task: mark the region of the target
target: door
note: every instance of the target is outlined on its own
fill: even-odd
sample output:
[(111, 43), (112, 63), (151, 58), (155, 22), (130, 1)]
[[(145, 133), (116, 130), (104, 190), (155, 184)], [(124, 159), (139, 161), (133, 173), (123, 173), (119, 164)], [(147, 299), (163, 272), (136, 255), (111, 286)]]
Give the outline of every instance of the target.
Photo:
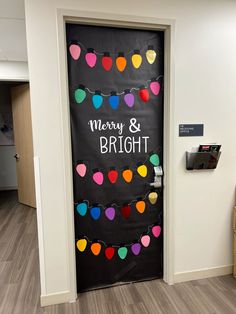
[(163, 104), (164, 36), (163, 32), (71, 24), (66, 24), (68, 56), (68, 68), (70, 103), (73, 177), (74, 194), (77, 282), (78, 292), (120, 283), (161, 278), (163, 273), (163, 234), (162, 225), (163, 207), (161, 171), (163, 156)]
[(29, 88), (29, 84), (23, 84), (14, 87), (11, 89), (12, 101), (13, 124), (15, 145), (16, 147), (16, 153), (15, 157), (16, 161), (17, 176), (18, 188), (18, 199), (20, 203), (36, 208), (34, 175), (33, 154), (32, 127), (31, 116), (30, 97)]

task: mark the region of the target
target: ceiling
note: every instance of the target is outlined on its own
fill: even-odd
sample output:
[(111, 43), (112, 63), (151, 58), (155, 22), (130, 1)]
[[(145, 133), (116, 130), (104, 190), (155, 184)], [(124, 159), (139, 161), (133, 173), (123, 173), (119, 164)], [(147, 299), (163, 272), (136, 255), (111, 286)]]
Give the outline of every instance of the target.
[(24, 4), (24, 0), (1, 0), (0, 3), (0, 61), (27, 61), (26, 35), (25, 24)]

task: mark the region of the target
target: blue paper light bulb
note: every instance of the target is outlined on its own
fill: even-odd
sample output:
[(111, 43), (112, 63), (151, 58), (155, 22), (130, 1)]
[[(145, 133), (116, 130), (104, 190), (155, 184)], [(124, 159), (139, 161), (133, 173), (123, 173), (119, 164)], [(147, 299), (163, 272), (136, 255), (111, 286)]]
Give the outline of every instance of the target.
[(101, 214), (101, 210), (100, 207), (99, 207), (96, 205), (94, 205), (90, 210), (91, 217), (95, 220), (98, 220), (99, 219)]
[(92, 99), (93, 105), (95, 109), (99, 109), (101, 106), (103, 102), (103, 97), (101, 96), (101, 92), (99, 91), (95, 91), (95, 93), (92, 97)]
[(78, 204), (76, 208), (78, 213), (82, 216), (85, 216), (87, 212), (87, 204), (84, 202), (82, 202)]
[(109, 98), (109, 102), (111, 107), (116, 110), (118, 108), (119, 104), (119, 96), (116, 95), (116, 92), (111, 92), (111, 96)]

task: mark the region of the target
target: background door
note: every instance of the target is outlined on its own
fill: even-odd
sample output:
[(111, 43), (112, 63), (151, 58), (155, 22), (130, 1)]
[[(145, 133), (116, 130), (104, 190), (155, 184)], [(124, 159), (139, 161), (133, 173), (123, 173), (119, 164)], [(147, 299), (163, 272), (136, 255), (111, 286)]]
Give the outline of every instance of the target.
[(32, 130), (31, 113), (30, 100), (29, 83), (21, 85), (16, 86), (11, 89), (12, 99), (13, 126), (14, 132), (14, 137), (16, 149), (16, 157), (15, 155), (16, 163), (17, 174), (18, 192), (18, 199), (20, 203), (33, 207), (36, 207), (35, 192), (34, 170), (33, 161), (33, 151)]
[(162, 277), (163, 271), (162, 262), (163, 258), (162, 215), (163, 210), (162, 189), (151, 188), (150, 184), (154, 179), (154, 166), (162, 165), (163, 131), (163, 109), (164, 33), (151, 31), (67, 24), (68, 68), (70, 101), (75, 214), (75, 227), (78, 291), (107, 286), (117, 283), (144, 280)]

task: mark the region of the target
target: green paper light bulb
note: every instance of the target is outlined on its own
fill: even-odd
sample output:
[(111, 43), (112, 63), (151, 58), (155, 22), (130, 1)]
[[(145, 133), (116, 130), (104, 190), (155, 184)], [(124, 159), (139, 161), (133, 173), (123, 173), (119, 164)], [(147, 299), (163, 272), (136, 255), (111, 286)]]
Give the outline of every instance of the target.
[(74, 94), (76, 102), (77, 103), (79, 104), (83, 102), (86, 97), (85, 87), (83, 85), (79, 85), (78, 89), (76, 89)]
[(125, 259), (127, 255), (128, 251), (126, 247), (122, 246), (124, 247), (120, 247), (118, 250), (118, 254), (120, 258), (121, 259)]
[(150, 161), (153, 165), (154, 166), (158, 166), (160, 162), (159, 157), (156, 153), (153, 153), (152, 156), (151, 154), (149, 159)]

